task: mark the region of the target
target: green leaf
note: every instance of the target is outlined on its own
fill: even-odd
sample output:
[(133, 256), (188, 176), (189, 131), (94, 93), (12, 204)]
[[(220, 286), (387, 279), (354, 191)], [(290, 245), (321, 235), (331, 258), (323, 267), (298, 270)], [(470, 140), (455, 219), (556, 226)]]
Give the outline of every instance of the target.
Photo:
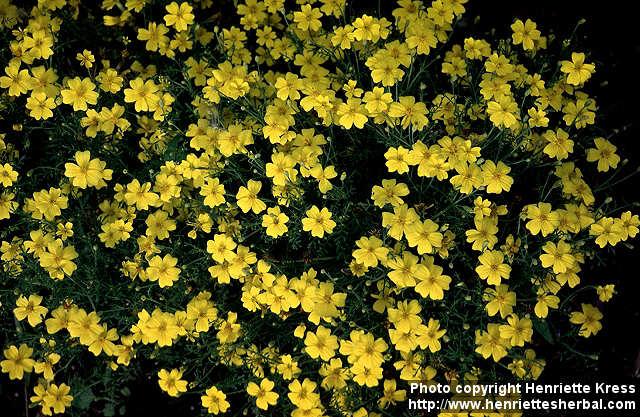
[(536, 331), (549, 343), (551, 344), (555, 344), (555, 342), (553, 338), (551, 330), (547, 322), (536, 319), (534, 319), (533, 322), (533, 326)]
[(76, 407), (82, 410), (87, 410), (95, 398), (95, 396), (91, 389), (92, 388), (87, 387), (81, 391), (78, 395), (74, 397), (74, 401), (73, 402)]
[(111, 403), (107, 403), (104, 408), (103, 411), (103, 416), (107, 417), (111, 417), (115, 416), (115, 408), (114, 404)]

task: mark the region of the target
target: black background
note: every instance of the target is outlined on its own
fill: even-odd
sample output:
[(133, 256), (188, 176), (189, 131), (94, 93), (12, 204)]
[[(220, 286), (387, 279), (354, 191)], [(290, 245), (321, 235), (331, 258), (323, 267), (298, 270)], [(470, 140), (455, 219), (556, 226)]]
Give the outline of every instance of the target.
[[(599, 107), (596, 123), (611, 133), (617, 132), (611, 139), (619, 148), (619, 153), (630, 160), (630, 166), (636, 167), (640, 161), (638, 102), (640, 98), (639, 76), (640, 46), (636, 14), (630, 10), (633, 1), (529, 0), (525, 1), (505, 0), (473, 0), (467, 4), (466, 18), (481, 17), (471, 25), (472, 30), (487, 31), (495, 27), (498, 36), (507, 38), (511, 34), (509, 26), (515, 18), (532, 18), (545, 35), (552, 29), (560, 38), (569, 35), (578, 21), (583, 17), (587, 21), (578, 31), (583, 51), (590, 51), (590, 60), (597, 64), (597, 72), (586, 90), (597, 99)], [(604, 307), (603, 329), (599, 335), (589, 339), (589, 352), (600, 352), (594, 379), (618, 380), (636, 374), (640, 365), (640, 311), (639, 307), (640, 279), (638, 272), (638, 250), (620, 247), (613, 263), (605, 268), (593, 269), (585, 272), (600, 275), (603, 281), (616, 282), (617, 293), (613, 300)], [(198, 398), (191, 397), (173, 400), (161, 393), (154, 376), (150, 379), (141, 379), (132, 385), (132, 394), (127, 404), (127, 416), (173, 417), (199, 415)], [(13, 396), (22, 395), (20, 385), (14, 382), (8, 383), (7, 376), (3, 374), (1, 384), (7, 388), (0, 399), (0, 415), (9, 417), (20, 416), (24, 413), (23, 398)], [(583, 370), (550, 356), (544, 378), (559, 379), (580, 376)], [(637, 201), (640, 183), (637, 176), (611, 191), (614, 198)], [(354, 6), (375, 7), (375, 0), (353, 1)], [(380, 0), (384, 7), (395, 7), (395, 2)], [(29, 415), (34, 415), (37, 410), (31, 409)], [(590, 371), (586, 374), (591, 376), (595, 373)]]

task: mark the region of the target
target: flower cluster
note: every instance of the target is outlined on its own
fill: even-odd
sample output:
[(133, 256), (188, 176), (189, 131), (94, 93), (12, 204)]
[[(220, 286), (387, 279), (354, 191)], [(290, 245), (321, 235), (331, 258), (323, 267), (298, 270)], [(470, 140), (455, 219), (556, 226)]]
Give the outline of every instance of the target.
[(197, 393), (201, 414), (289, 415), (296, 417), (392, 415), (407, 397), (407, 381), (489, 381), (538, 378), (547, 364), (538, 347), (550, 345), (573, 353), (582, 339), (600, 332), (603, 304), (615, 294), (615, 286), (589, 275), (589, 267), (611, 255), (613, 246), (637, 237), (640, 217), (606, 195), (625, 167), (614, 144), (595, 129), (597, 104), (584, 88), (598, 68), (576, 42), (544, 34), (534, 21), (515, 19), (506, 39), (453, 33), (464, 16), (466, 0), (401, 0), (374, 15), (359, 13), (344, 0), (242, 0), (238, 2), (127, 0), (51, 0), (23, 1), (0, 0), (0, 119), (4, 120), (0, 133), (0, 333), (6, 341), (1, 369), (9, 380), (22, 380), (42, 414), (86, 415), (91, 406), (110, 416), (127, 391), (119, 385), (146, 371), (169, 397)]

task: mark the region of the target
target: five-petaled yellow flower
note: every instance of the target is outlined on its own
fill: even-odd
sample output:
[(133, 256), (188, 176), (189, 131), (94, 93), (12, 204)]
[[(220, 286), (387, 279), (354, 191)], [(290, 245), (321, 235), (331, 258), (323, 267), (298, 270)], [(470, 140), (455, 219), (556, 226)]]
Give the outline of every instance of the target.
[(332, 213), (325, 207), (320, 210), (317, 206), (313, 205), (310, 209), (306, 211), (306, 217), (302, 219), (303, 230), (310, 232), (313, 237), (324, 238), (325, 233), (331, 234), (337, 223), (332, 218)]

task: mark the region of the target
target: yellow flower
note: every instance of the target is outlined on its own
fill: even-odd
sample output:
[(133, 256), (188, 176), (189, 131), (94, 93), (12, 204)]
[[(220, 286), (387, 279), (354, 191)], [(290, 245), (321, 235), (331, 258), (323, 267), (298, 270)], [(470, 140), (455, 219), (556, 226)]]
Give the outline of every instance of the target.
[(552, 158), (556, 158), (558, 160), (566, 159), (573, 150), (574, 141), (569, 138), (569, 134), (559, 127), (555, 132), (551, 130), (547, 130), (543, 135), (543, 137), (548, 143), (543, 150), (545, 154)]
[(5, 76), (0, 77), (0, 87), (8, 90), (8, 96), (19, 96), (28, 92), (32, 81), (28, 69), (20, 69), (20, 61), (12, 61), (5, 69)]
[(106, 68), (97, 75), (97, 81), (100, 83), (99, 88), (106, 92), (117, 93), (122, 88), (123, 82), (123, 78), (119, 76), (118, 72), (114, 69), (110, 68)]
[(113, 170), (106, 168), (106, 163), (98, 159), (91, 159), (90, 151), (77, 151), (74, 156), (75, 163), (65, 163), (65, 176), (72, 179), (72, 184), (77, 187), (84, 189), (88, 187), (94, 187), (99, 189), (107, 185), (105, 180), (111, 180)]
[(71, 276), (73, 272), (77, 269), (77, 265), (72, 261), (78, 257), (78, 254), (73, 246), (63, 246), (62, 240), (58, 239), (48, 244), (44, 253), (39, 257), (40, 265), (47, 270), (51, 277), (55, 279), (62, 279), (66, 276)]
[(180, 272), (180, 268), (176, 267), (178, 259), (175, 258), (170, 255), (165, 255), (163, 258), (157, 255), (149, 260), (149, 265), (146, 271), (149, 281), (158, 281), (161, 288), (172, 286), (174, 282), (178, 280)]
[(613, 296), (615, 292), (615, 285), (613, 284), (609, 284), (607, 285), (602, 286), (598, 286), (597, 285), (596, 290), (598, 297), (601, 302), (606, 302), (610, 301)]
[(417, 24), (410, 25), (407, 34), (406, 42), (409, 47), (416, 50), (418, 55), (428, 55), (432, 48), (436, 47), (438, 41), (433, 28), (428, 25), (421, 22), (416, 22)]
[(441, 350), (441, 346), (440, 339), (448, 332), (444, 329), (440, 329), (440, 325), (439, 321), (434, 319), (430, 318), (428, 322), (427, 326), (422, 325), (418, 327), (419, 329), (417, 341), (418, 345), (423, 349), (429, 349), (433, 353), (437, 352)]
[(321, 164), (316, 164), (310, 171), (311, 176), (319, 182), (318, 187), (321, 193), (324, 194), (333, 189), (333, 185), (331, 184), (330, 179), (337, 177), (337, 172), (335, 171), (335, 167), (331, 165), (323, 168)]
[(383, 386), (383, 397), (378, 399), (378, 405), (384, 409), (388, 407), (388, 405), (394, 405), (398, 402), (403, 402), (406, 398), (406, 390), (397, 390), (397, 384), (395, 380), (385, 380)]
[(52, 110), (57, 107), (53, 98), (47, 96), (45, 92), (40, 91), (36, 92), (34, 91), (27, 99), (26, 108), (30, 110), (30, 116), (37, 120), (45, 120), (54, 116)]
[(179, 329), (176, 318), (173, 314), (162, 312), (156, 309), (151, 317), (147, 320), (145, 325), (141, 328), (143, 335), (148, 338), (148, 342), (153, 343), (157, 342), (158, 346), (171, 346), (178, 335)]
[(388, 180), (382, 180), (382, 185), (380, 186), (376, 185), (372, 187), (372, 193), (371, 198), (374, 202), (375, 205), (382, 208), (387, 204), (391, 204), (395, 207), (399, 206), (403, 204), (402, 196), (403, 198), (409, 194), (409, 189), (405, 183), (399, 183), (394, 179), (390, 179)]
[(384, 88), (378, 87), (374, 87), (372, 90), (365, 93), (364, 96), (365, 107), (370, 114), (373, 115), (384, 112), (388, 109), (393, 100), (391, 93), (385, 92)]
[(510, 62), (509, 58), (503, 55), (497, 53), (493, 53), (487, 60), (485, 63), (485, 68), (488, 73), (494, 74), (500, 77), (505, 77), (513, 73), (514, 69), (514, 65)]
[(372, 367), (366, 365), (361, 362), (356, 362), (350, 369), (353, 376), (353, 381), (361, 386), (374, 387), (378, 385), (383, 376), (383, 371), (382, 367), (378, 366)]
[(45, 406), (44, 401), (45, 396), (47, 392), (48, 384), (44, 381), (39, 381), (39, 383), (35, 385), (33, 391), (35, 395), (31, 396), (30, 399), (31, 403), (36, 404), (41, 404), (41, 410), (43, 415), (51, 415), (52, 411), (50, 407)]
[(467, 242), (472, 244), (472, 250), (483, 251), (485, 247), (491, 250), (498, 241), (496, 234), (498, 232), (497, 219), (490, 217), (479, 218), (475, 217), (474, 220), (475, 229), (470, 229), (465, 232)]
[(621, 216), (619, 220), (619, 224), (622, 229), (623, 240), (626, 240), (628, 238), (634, 238), (638, 234), (639, 230), (638, 226), (640, 226), (640, 219), (638, 215), (634, 215), (629, 211), (625, 211)]
[(339, 124), (348, 130), (353, 126), (359, 129), (363, 128), (368, 119), (367, 117), (366, 110), (362, 103), (361, 99), (357, 98), (349, 98), (346, 103), (342, 103), (338, 106), (337, 115), (339, 118)]
[(165, 25), (152, 22), (150, 22), (147, 27), (147, 29), (141, 28), (138, 29), (138, 34), (137, 39), (139, 40), (146, 41), (145, 48), (149, 51), (156, 51), (160, 48), (164, 48), (169, 42), (169, 38), (165, 35), (170, 31)]
[(542, 266), (546, 268), (552, 267), (554, 273), (563, 273), (574, 266), (577, 261), (571, 252), (571, 246), (563, 240), (561, 240), (556, 244), (553, 242), (547, 242), (542, 248), (544, 253), (539, 256)]
[(399, 68), (397, 64), (387, 56), (383, 56), (379, 53), (369, 58), (366, 62), (367, 66), (371, 69), (371, 78), (376, 83), (380, 83), (385, 87), (390, 87), (396, 84), (404, 75), (404, 71)]
[(252, 144), (253, 140), (251, 130), (245, 129), (240, 125), (230, 125), (228, 129), (219, 133), (218, 136), (217, 146), (219, 151), (226, 157), (238, 152), (245, 153), (247, 152), (246, 146)]
[(166, 212), (162, 210), (159, 210), (154, 213), (148, 216), (145, 222), (147, 226), (146, 233), (147, 236), (155, 238), (159, 240), (163, 240), (168, 238), (171, 231), (174, 231), (176, 228), (176, 224), (174, 220), (170, 218)]
[(8, 373), (11, 380), (17, 379), (22, 380), (25, 372), (32, 372), (35, 362), (31, 357), (34, 350), (25, 344), (21, 344), (19, 348), (13, 345), (4, 350), (4, 354), (5, 360), (1, 361), (0, 364), (3, 373)]
[(21, 321), (27, 318), (29, 324), (33, 327), (42, 322), (44, 316), (49, 310), (45, 307), (40, 305), (43, 299), (40, 295), (31, 294), (28, 299), (22, 294), (16, 301), (16, 307), (13, 311), (17, 320)]
[[(86, 346), (90, 345), (94, 341), (97, 334), (102, 331), (102, 326), (99, 324), (100, 318), (95, 312), (91, 312), (88, 314), (82, 309), (76, 308), (70, 312), (68, 319), (68, 323), (66, 327), (71, 337), (79, 338), (80, 343)], [(64, 319), (62, 316), (60, 320)]]
[(137, 78), (130, 81), (129, 86), (131, 87), (124, 90), (125, 97), (124, 99), (126, 103), (134, 103), (134, 105), (136, 112), (147, 111), (157, 111), (160, 100), (158, 93), (160, 88), (151, 80), (144, 81), (142, 78)]
[(509, 128), (515, 125), (518, 120), (518, 109), (517, 104), (510, 96), (502, 96), (494, 100), (489, 102), (487, 106), (487, 113), (489, 114), (491, 122), (497, 127), (502, 127)]
[(64, 413), (65, 409), (70, 406), (73, 400), (73, 396), (69, 395), (71, 388), (67, 385), (63, 383), (59, 385), (53, 384), (49, 385), (43, 398), (45, 408), (52, 408), (54, 413), (59, 414)]
[(345, 27), (339, 27), (335, 29), (331, 38), (331, 42), (334, 47), (340, 46), (339, 47), (344, 50), (351, 48), (351, 43), (355, 40), (355, 36), (353, 34), (352, 27), (347, 26)]
[(50, 221), (61, 214), (61, 210), (68, 208), (68, 197), (64, 195), (61, 189), (57, 188), (52, 188), (48, 190), (42, 190), (33, 194), (34, 203), (36, 210), (33, 210), (32, 217), (39, 219), (43, 217)]
[(399, 174), (407, 173), (409, 171), (408, 158), (409, 154), (409, 150), (401, 146), (395, 148), (389, 148), (384, 155), (386, 161), (386, 165), (389, 172), (396, 172)]
[(528, 122), (530, 127), (547, 127), (549, 123), (549, 118), (548, 120), (547, 113), (543, 110), (532, 107), (528, 111), (529, 118)]
[(42, 29), (33, 31), (30, 35), (26, 35), (23, 40), (23, 47), (33, 58), (42, 59), (47, 59), (54, 54), (52, 47), (54, 43), (53, 38), (47, 31)]
[(31, 68), (32, 76), (31, 83), (32, 93), (43, 92), (49, 97), (56, 98), (59, 92), (59, 88), (56, 84), (58, 77), (53, 68), (46, 68), (42, 66)]
[(205, 391), (205, 395), (201, 396), (201, 400), (202, 406), (206, 408), (208, 413), (216, 415), (221, 413), (225, 413), (230, 407), (229, 403), (226, 399), (226, 394), (213, 385)]
[(439, 300), (443, 299), (445, 290), (448, 290), (452, 279), (447, 275), (442, 274), (443, 268), (434, 264), (433, 261), (433, 257), (426, 256), (423, 260), (421, 264), (425, 266), (429, 273), (427, 276), (420, 274), (416, 276), (418, 282), (414, 289), (419, 294), (423, 297), (428, 297), (434, 300)]
[(88, 78), (75, 77), (75, 78), (69, 80), (66, 89), (61, 90), (62, 99), (64, 104), (68, 104), (73, 106), (73, 110), (77, 111), (81, 110), (86, 111), (88, 108), (88, 104), (93, 105), (97, 104), (98, 94), (95, 90), (96, 85)]
[(379, 239), (375, 237), (361, 237), (356, 243), (358, 249), (353, 251), (353, 256), (357, 262), (361, 263), (366, 267), (376, 267), (379, 261), (386, 262), (387, 256), (389, 249), (383, 246), (383, 242)]
[(301, 6), (301, 10), (294, 12), (294, 21), (297, 25), (298, 29), (305, 31), (309, 30), (314, 32), (319, 30), (321, 27), (320, 17), (322, 17), (322, 13), (318, 8), (313, 8), (308, 4)]
[(477, 40), (470, 37), (465, 39), (464, 44), (465, 56), (470, 59), (480, 59), (484, 57), (488, 57), (491, 53), (491, 48), (487, 41), (481, 40)]
[(508, 279), (511, 271), (511, 267), (508, 264), (504, 263), (504, 254), (500, 251), (489, 250), (482, 253), (478, 258), (480, 265), (475, 269), (481, 279), (487, 280), (487, 283), (491, 285), (500, 285), (502, 279)]
[(516, 292), (510, 291), (508, 285), (504, 284), (500, 284), (493, 288), (487, 288), (483, 295), (483, 300), (487, 302), (486, 307), (485, 307), (489, 316), (495, 316), (499, 311), (501, 318), (505, 319), (511, 313), (516, 303)]
[(225, 196), (224, 198), (225, 190), (224, 185), (220, 183), (220, 181), (217, 177), (212, 179), (207, 179), (204, 184), (201, 188), (199, 194), (204, 197), (205, 197), (204, 202), (205, 205), (212, 208), (220, 205), (225, 202)]
[[(298, 366), (298, 362), (293, 359), (291, 355), (287, 354), (280, 357), (280, 362), (276, 368), (279, 374), (286, 380), (291, 380), (301, 372), (301, 370)], [(297, 333), (298, 329), (294, 332), (294, 336), (298, 337)], [(304, 330), (302, 330), (303, 335), (304, 337)]]
[(288, 230), (286, 224), (290, 218), (286, 214), (282, 213), (279, 206), (275, 207), (269, 208), (267, 210), (267, 214), (263, 215), (262, 220), (262, 226), (266, 228), (266, 235), (276, 238), (285, 234)]
[(535, 42), (541, 38), (541, 32), (536, 27), (536, 23), (528, 19), (524, 23), (519, 19), (510, 26), (513, 32), (512, 37), (514, 45), (522, 44), (524, 51), (535, 49)]
[(554, 309), (558, 308), (560, 300), (558, 297), (552, 294), (547, 293), (543, 292), (539, 293), (537, 297), (537, 301), (535, 306), (534, 311), (537, 317), (542, 318), (546, 318), (548, 315), (549, 307)]
[(249, 180), (246, 187), (242, 186), (239, 189), (236, 195), (237, 203), (238, 207), (245, 213), (249, 212), (250, 210), (257, 214), (265, 210), (267, 205), (257, 197), (262, 187), (262, 183), (254, 180)]
[(246, 390), (248, 394), (256, 398), (256, 403), (257, 407), (263, 410), (267, 410), (270, 405), (276, 405), (279, 395), (272, 391), (275, 385), (270, 379), (264, 378), (259, 385), (253, 382), (248, 383)]
[(331, 334), (331, 331), (323, 326), (319, 326), (315, 333), (310, 331), (307, 333), (304, 341), (305, 345), (305, 351), (312, 359), (320, 358), (324, 361), (328, 361), (335, 355), (335, 351), (338, 347), (338, 341), (337, 337)]
[(543, 237), (548, 235), (553, 232), (558, 225), (559, 221), (557, 213), (553, 211), (550, 203), (539, 203), (535, 205), (528, 205), (526, 208), (526, 218), (530, 219), (526, 224), (526, 228), (534, 235), (541, 233)]
[(591, 148), (587, 149), (587, 161), (592, 162), (597, 162), (597, 170), (600, 172), (606, 172), (611, 168), (615, 169), (620, 161), (620, 157), (616, 153), (617, 147), (607, 140), (600, 137), (594, 139), (595, 148)]
[(53, 369), (53, 365), (57, 364), (60, 361), (61, 357), (58, 353), (53, 352), (48, 354), (43, 362), (36, 362), (34, 365), (34, 371), (37, 373), (42, 374), (44, 378), (48, 381), (53, 380), (54, 374)]
[(217, 310), (211, 301), (206, 299), (200, 299), (196, 298), (187, 304), (187, 318), (195, 321), (195, 330), (199, 332), (207, 332), (209, 329), (212, 322), (217, 319)]
[(103, 352), (108, 356), (112, 356), (116, 349), (116, 345), (112, 342), (117, 341), (119, 337), (116, 328), (108, 329), (106, 325), (104, 324), (100, 326), (100, 331), (95, 333), (93, 339), (89, 345), (88, 350), (96, 356)]
[(492, 161), (488, 160), (482, 165), (482, 171), (484, 183), (487, 187), (486, 189), (488, 193), (498, 194), (504, 191), (509, 191), (513, 182), (513, 178), (508, 175), (511, 170), (512, 169), (501, 161), (496, 164)]
[(166, 10), (168, 14), (164, 16), (165, 24), (170, 27), (174, 26), (175, 30), (179, 32), (187, 30), (188, 26), (193, 23), (195, 17), (193, 13), (192, 14), (193, 8), (188, 2), (182, 2), (179, 6), (177, 2), (173, 2), (166, 6)]
[(302, 219), (303, 230), (310, 232), (313, 237), (324, 238), (325, 233), (331, 234), (336, 224), (331, 218), (332, 216), (331, 212), (326, 208), (319, 209), (317, 206), (313, 205), (310, 209), (306, 211), (306, 217)]
[(138, 210), (147, 210), (150, 206), (154, 206), (158, 203), (159, 199), (158, 195), (150, 191), (151, 187), (150, 183), (146, 182), (142, 184), (135, 178), (132, 182), (127, 185), (124, 195), (125, 202), (129, 205), (135, 205)]
[(228, 312), (227, 319), (217, 326), (218, 330), (216, 336), (221, 343), (232, 343), (238, 340), (241, 335), (241, 325), (237, 323), (237, 313), (233, 312)]
[(0, 166), (0, 184), (5, 187), (11, 187), (18, 178), (18, 172), (16, 172), (10, 164), (6, 163)]
[(596, 236), (595, 242), (600, 248), (604, 248), (607, 244), (614, 246), (622, 240), (624, 236), (624, 231), (619, 220), (607, 217), (603, 217), (595, 223), (591, 224), (588, 234)]
[(406, 236), (410, 247), (415, 247), (419, 254), (421, 255), (433, 252), (434, 248), (438, 248), (442, 246), (442, 240), (444, 236), (438, 230), (438, 225), (431, 220), (428, 219), (423, 222), (418, 221), (413, 223), (408, 229)]
[(207, 241), (207, 252), (211, 254), (212, 258), (217, 262), (221, 263), (225, 261), (232, 261), (236, 255), (233, 251), (237, 245), (229, 235), (223, 234), (216, 234), (213, 240)]
[(567, 83), (576, 86), (583, 84), (588, 80), (595, 71), (595, 65), (585, 63), (585, 54), (573, 52), (571, 56), (571, 61), (566, 60), (562, 61), (560, 70), (567, 75)]
[(282, 100), (293, 99), (291, 100), (296, 100), (300, 99), (300, 95), (299, 91), (303, 89), (303, 81), (295, 74), (287, 72), (284, 77), (278, 77), (275, 83), (275, 87), (277, 90), (277, 97)]
[(489, 323), (487, 327), (487, 331), (476, 330), (475, 337), (475, 342), (477, 346), (476, 351), (486, 359), (492, 357), (495, 362), (497, 362), (508, 354), (506, 348), (510, 341), (505, 339), (501, 336), (500, 329), (500, 324)]
[(397, 240), (401, 239), (403, 235), (407, 234), (411, 229), (411, 225), (417, 221), (420, 221), (415, 209), (409, 207), (405, 204), (402, 204), (393, 208), (393, 213), (383, 212), (382, 219), (382, 226), (389, 229), (387, 230), (388, 235)]
[(309, 410), (318, 406), (320, 402), (320, 395), (314, 391), (316, 391), (317, 384), (306, 377), (301, 384), (300, 380), (295, 380), (288, 385), (289, 392), (287, 395), (292, 404), (302, 410)]
[(334, 388), (337, 389), (344, 388), (346, 385), (346, 381), (347, 375), (346, 371), (342, 366), (342, 360), (338, 358), (333, 358), (335, 359), (331, 359), (329, 363), (325, 363), (321, 366), (319, 371), (319, 375), (324, 377), (321, 383), (321, 387), (328, 389)]
[[(277, 186), (286, 186), (295, 181), (298, 172), (294, 167), (296, 162), (290, 155), (280, 152), (274, 152), (271, 156), (271, 161), (265, 165), (265, 172), (268, 177), (272, 179), (273, 184)], [(322, 178), (324, 173), (320, 164), (318, 164), (320, 171), (315, 170), (315, 166), (309, 173), (315, 173), (318, 177)]]
[(510, 345), (514, 347), (517, 346), (524, 346), (524, 343), (530, 342), (533, 334), (532, 321), (528, 318), (524, 318), (520, 319), (517, 315), (513, 314), (507, 318), (508, 324), (499, 326), (500, 336), (504, 339), (509, 340)]
[(187, 391), (187, 381), (181, 379), (183, 374), (182, 370), (174, 369), (168, 371), (165, 369), (161, 369), (158, 373), (158, 383), (161, 389), (169, 395), (173, 397), (177, 397), (182, 393)]
[(80, 62), (81, 65), (88, 69), (93, 67), (93, 63), (95, 62), (95, 58), (91, 51), (84, 49), (81, 54), (80, 52), (76, 55), (76, 59)]
[(380, 31), (381, 27), (379, 23), (377, 23), (375, 18), (367, 15), (363, 15), (357, 18), (353, 22), (354, 32), (354, 36), (356, 40), (361, 41), (377, 41), (380, 37)]
[(592, 305), (583, 303), (581, 305), (582, 311), (571, 312), (570, 317), (570, 322), (574, 324), (580, 324), (581, 326), (579, 332), (580, 336), (589, 337), (598, 333), (602, 329), (602, 325), (600, 321), (603, 317), (603, 315), (600, 310)]
[(428, 280), (430, 273), (426, 266), (418, 262), (419, 258), (408, 251), (404, 251), (401, 257), (396, 257), (388, 261), (387, 266), (392, 270), (386, 274), (389, 278), (397, 287), (402, 288), (415, 286), (418, 280)]
[(419, 131), (423, 129), (428, 125), (427, 110), (426, 105), (421, 102), (417, 102), (414, 96), (404, 96), (399, 98), (399, 102), (394, 102), (390, 104), (388, 113), (390, 117), (397, 118), (401, 118), (401, 124), (402, 128), (407, 129), (410, 125), (415, 131)]

